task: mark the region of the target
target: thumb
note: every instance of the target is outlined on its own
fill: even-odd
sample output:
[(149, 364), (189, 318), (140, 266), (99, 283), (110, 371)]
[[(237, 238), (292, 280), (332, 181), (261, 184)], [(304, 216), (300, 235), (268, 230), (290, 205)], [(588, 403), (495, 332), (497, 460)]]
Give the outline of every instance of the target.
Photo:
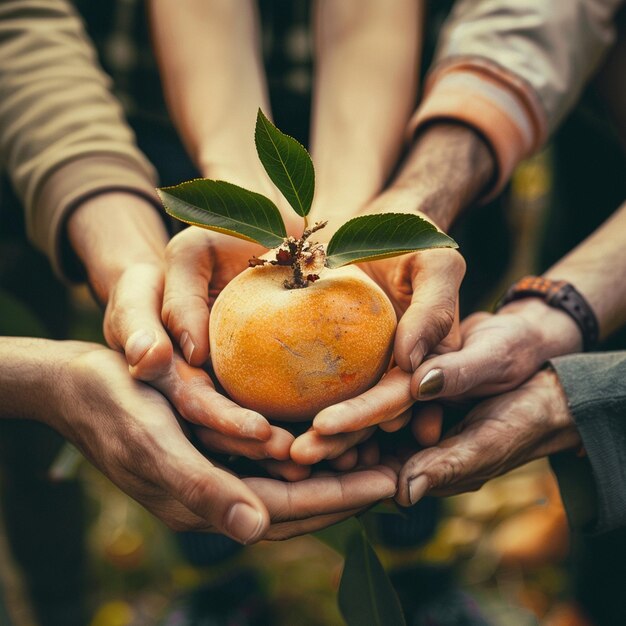
[(397, 501), (403, 506), (410, 506), (414, 504), (430, 492), (445, 491), (455, 493), (454, 486), (457, 482), (462, 481), (470, 470), (475, 472), (475, 466), (480, 466), (481, 462), (480, 453), (476, 447), (469, 446), (465, 436), (461, 434), (442, 441), (438, 446), (425, 449), (417, 453), (406, 462), (400, 471), (398, 488)]
[(171, 496), (196, 515), (206, 521), (206, 529), (211, 529), (227, 535), (244, 545), (258, 541), (265, 533), (269, 527), (269, 514), (264, 504), (243, 481), (225, 470), (215, 466), (191, 446), (187, 445), (183, 451), (175, 450), (170, 457), (171, 461), (164, 470), (165, 486)]
[(427, 354), (431, 352), (450, 334), (449, 342), (455, 341), (446, 349), (455, 348), (459, 338), (458, 329), (450, 335), (458, 318), (458, 292), (465, 270), (465, 262), (459, 253), (450, 249), (434, 249), (414, 254), (412, 273), (412, 292), (411, 303), (403, 315), (398, 325), (394, 347), (394, 357), (397, 363), (404, 371), (411, 372), (417, 368)]
[[(411, 395), (418, 400), (431, 400), (437, 398), (452, 398), (464, 395), (490, 395), (506, 389), (506, 381), (511, 368), (504, 365), (511, 360), (502, 358), (503, 347), (488, 333), (481, 333), (467, 341), (462, 349), (433, 356), (420, 365), (413, 374), (411, 381)], [(477, 319), (483, 314), (476, 314)]]
[(200, 366), (208, 359), (209, 351), (208, 329), (209, 325), (209, 286), (213, 272), (213, 255), (206, 232), (191, 226), (174, 237), (166, 247), (166, 272), (162, 314), (162, 320), (178, 344), (188, 363), (195, 366)]
[(125, 272), (120, 278), (106, 308), (104, 323), (104, 333), (106, 341), (112, 348), (124, 351), (132, 377), (143, 380), (152, 380), (168, 369), (172, 356), (173, 350), (170, 340), (161, 323), (160, 313), (163, 284), (163, 276), (160, 267), (147, 264), (137, 264)]

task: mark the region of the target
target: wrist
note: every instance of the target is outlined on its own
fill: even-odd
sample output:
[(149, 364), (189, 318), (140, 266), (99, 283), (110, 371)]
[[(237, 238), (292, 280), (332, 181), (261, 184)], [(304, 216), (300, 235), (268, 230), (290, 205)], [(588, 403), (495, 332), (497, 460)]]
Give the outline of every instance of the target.
[(516, 315), (524, 321), (528, 329), (529, 339), (534, 342), (538, 350), (538, 365), (554, 357), (582, 351), (582, 335), (578, 326), (570, 316), (564, 311), (549, 305), (539, 297), (528, 296), (522, 299), (513, 301), (500, 308), (496, 315)]
[(0, 373), (0, 396), (2, 406), (1, 417), (32, 419), (43, 422), (55, 428), (64, 411), (64, 391), (67, 381), (65, 374), (66, 364), (79, 355), (95, 348), (96, 344), (74, 341), (55, 341), (36, 338), (0, 337), (0, 357), (3, 363)]
[(155, 206), (140, 196), (124, 192), (110, 192), (95, 196), (82, 203), (72, 214), (68, 220), (67, 233), (70, 245), (85, 269), (88, 280), (98, 298), (103, 302), (107, 302), (111, 291), (121, 275), (129, 268), (137, 263), (162, 264), (164, 250), (168, 240), (168, 235), (161, 216)]
[(536, 385), (538, 392), (542, 394), (544, 406), (544, 414), (549, 423), (548, 431), (550, 435), (546, 443), (550, 447), (544, 454), (552, 454), (567, 450), (580, 450), (582, 443), (581, 438), (570, 410), (567, 398), (556, 372), (550, 367), (546, 367), (533, 378), (530, 384)]

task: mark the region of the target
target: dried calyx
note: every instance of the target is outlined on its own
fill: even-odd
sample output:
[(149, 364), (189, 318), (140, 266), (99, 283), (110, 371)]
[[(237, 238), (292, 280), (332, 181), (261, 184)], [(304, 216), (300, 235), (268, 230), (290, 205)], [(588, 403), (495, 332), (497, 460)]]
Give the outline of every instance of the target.
[(292, 267), (292, 276), (284, 281), (284, 287), (288, 289), (304, 288), (319, 279), (319, 273), (324, 266), (326, 257), (323, 245), (309, 240), (310, 236), (326, 226), (327, 221), (315, 223), (312, 227), (304, 229), (302, 236), (298, 239), (290, 236), (285, 239), (282, 245), (277, 248), (275, 259), (260, 259), (256, 257), (249, 258), (249, 266), (254, 267), (268, 264), (272, 265), (287, 266)]

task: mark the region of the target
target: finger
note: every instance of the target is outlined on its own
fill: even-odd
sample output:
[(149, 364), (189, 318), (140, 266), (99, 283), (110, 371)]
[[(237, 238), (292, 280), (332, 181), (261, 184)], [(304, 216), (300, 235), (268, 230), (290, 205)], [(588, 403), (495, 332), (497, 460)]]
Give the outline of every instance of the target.
[(208, 328), (209, 322), (209, 306), (208, 293), (213, 270), (213, 256), (207, 234), (198, 228), (191, 227), (172, 238), (165, 251), (166, 263), (165, 285), (161, 315), (164, 323), (180, 347), (188, 363), (198, 366), (202, 364), (208, 359), (209, 351)]
[(263, 468), (267, 471), (270, 476), (280, 479), (292, 482), (295, 482), (303, 480), (309, 477), (311, 473), (311, 467), (300, 465), (290, 460), (282, 461), (278, 461), (269, 459), (260, 463)]
[(397, 363), (404, 371), (413, 372), (423, 360), (451, 331), (455, 318), (459, 288), (465, 272), (465, 262), (458, 252), (448, 249), (434, 249), (417, 253), (412, 279), (413, 292), (410, 304), (398, 324), (394, 346), (394, 356)]
[(416, 405), (414, 412), (414, 416), (411, 427), (414, 437), (421, 446), (428, 447), (436, 445), (441, 437), (443, 422), (443, 408), (440, 404), (434, 403), (429, 403), (421, 405)]
[(365, 440), (371, 436), (375, 430), (375, 426), (370, 428), (352, 433), (345, 433), (329, 436), (323, 436), (312, 429), (296, 438), (291, 447), (290, 454), (291, 458), (297, 463), (303, 465), (312, 465), (326, 459), (335, 459), (349, 449)]
[[(444, 440), (437, 446), (428, 448), (415, 454), (405, 463), (400, 472), (397, 500), (400, 505), (407, 506), (413, 505), (428, 493), (433, 492), (443, 495), (451, 495), (463, 491), (462, 484), (469, 482), (475, 485), (477, 476), (481, 475), (487, 450), (481, 445), (480, 440), (470, 443), (464, 433)], [(487, 448), (493, 445), (493, 441), (483, 441)]]
[(472, 392), (472, 395), (481, 395), (492, 390), (497, 391), (504, 369), (495, 347), (489, 340), (487, 335), (483, 340), (476, 340), (459, 351), (436, 356), (426, 361), (415, 371), (411, 380), (411, 391), (414, 397), (419, 400), (429, 400), (441, 397), (457, 397)]
[(290, 448), (294, 440), (294, 436), (281, 428), (271, 425), (271, 437), (266, 441), (253, 441), (225, 435), (207, 428), (197, 428), (196, 434), (203, 445), (210, 452), (240, 456), (255, 460), (270, 459), (285, 461), (290, 458)]
[(382, 423), (379, 425), (380, 429), (386, 432), (396, 432), (401, 429), (411, 420), (412, 416), (412, 409), (408, 409), (391, 421)]
[(460, 321), (459, 302), (457, 298), (454, 318), (450, 331), (439, 344), (433, 348), (432, 353), (439, 354), (443, 354), (448, 352), (460, 350), (463, 344)]
[(149, 381), (166, 371), (172, 358), (172, 344), (162, 324), (160, 315), (163, 287), (163, 279), (162, 270), (154, 265), (138, 264), (123, 273), (119, 280), (106, 308), (104, 323), (104, 333), (107, 343), (113, 348), (124, 352), (132, 376), (140, 380)]
[(363, 507), (344, 512), (326, 515), (321, 515), (302, 520), (272, 524), (263, 539), (273, 541), (280, 541), (307, 534), (329, 527), (357, 514), (366, 509), (368, 507)]
[(368, 427), (392, 420), (412, 406), (414, 400), (410, 392), (411, 375), (395, 367), (383, 377), (379, 383), (371, 389), (354, 398), (338, 403), (320, 411), (313, 420), (313, 429), (321, 435), (333, 435), (363, 430)]
[(299, 482), (285, 482), (260, 478), (248, 478), (243, 480), (260, 498), (268, 509), (273, 524), (288, 521), (300, 520), (316, 516), (348, 511), (370, 505), (377, 501), (391, 497), (396, 492), (396, 474), (388, 468), (378, 466), (370, 469), (355, 471), (335, 476), (315, 476)]
[(261, 499), (242, 481), (223, 469), (216, 467), (196, 450), (180, 432), (179, 436), (175, 437), (168, 433), (168, 453), (158, 469), (167, 492), (191, 512), (206, 522), (206, 529), (214, 529), (244, 544), (252, 543), (260, 539), (269, 526), (269, 514)]
[(150, 384), (164, 394), (176, 408), (183, 418), (194, 424), (200, 425), (227, 436), (264, 441), (268, 441), (272, 436), (272, 430), (268, 421), (257, 412), (241, 407), (226, 397), (217, 392), (209, 376), (203, 370), (190, 366), (178, 354), (174, 354), (169, 371)]
[(354, 447), (347, 450), (334, 459), (330, 461), (330, 466), (337, 471), (348, 471), (354, 469), (357, 465), (359, 456), (357, 448)]
[(358, 447), (359, 456), (358, 459), (358, 465), (361, 467), (371, 467), (380, 463), (380, 448), (378, 442), (373, 438), (371, 438), (359, 446)]

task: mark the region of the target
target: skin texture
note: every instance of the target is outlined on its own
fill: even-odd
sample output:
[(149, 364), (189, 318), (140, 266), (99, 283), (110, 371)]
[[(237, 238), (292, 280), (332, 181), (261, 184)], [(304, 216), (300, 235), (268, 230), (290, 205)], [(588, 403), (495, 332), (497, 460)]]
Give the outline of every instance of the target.
[[(396, 477), (394, 470), (376, 465), (378, 458), (370, 458), (371, 467), (339, 476), (328, 473), (292, 483), (266, 478), (241, 478), (205, 457), (189, 442), (185, 431), (186, 425), (160, 392), (130, 377), (124, 356), (101, 346), (79, 342), (2, 337), (0, 343), (0, 418), (36, 419), (55, 429), (79, 448), (84, 455), (114, 483), (172, 529), (223, 533), (242, 543), (252, 543), (262, 539), (282, 539), (316, 530), (346, 518), (395, 493)], [(194, 370), (178, 357), (188, 371)]]
[(358, 269), (349, 267), (322, 271), (318, 281), (303, 289), (286, 289), (283, 284), (291, 269), (267, 265), (248, 269), (230, 282), (217, 299), (212, 309), (209, 334), (214, 372), (225, 389), (234, 400), (271, 418), (288, 421), (309, 419), (325, 406), (360, 393), (374, 384), (382, 375), (388, 364), (396, 321), (394, 310), (382, 291)]
[(552, 370), (543, 370), (517, 389), (483, 401), (478, 405), (436, 445), (419, 452), (407, 461), (401, 471), (397, 501), (404, 506), (412, 505), (427, 494), (446, 496), (479, 489), (484, 483), (532, 460), (561, 451), (579, 447), (581, 442), (557, 376)]

